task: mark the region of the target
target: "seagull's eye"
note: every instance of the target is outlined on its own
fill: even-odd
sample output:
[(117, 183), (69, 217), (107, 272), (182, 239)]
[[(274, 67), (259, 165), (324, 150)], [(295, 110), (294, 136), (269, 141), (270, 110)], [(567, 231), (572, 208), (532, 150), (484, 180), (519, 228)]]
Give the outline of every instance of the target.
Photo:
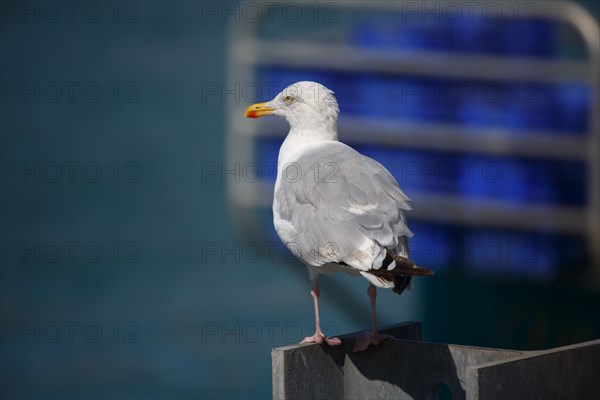
[(295, 99), (291, 96), (286, 96), (284, 100), (286, 104), (291, 104), (293, 103)]

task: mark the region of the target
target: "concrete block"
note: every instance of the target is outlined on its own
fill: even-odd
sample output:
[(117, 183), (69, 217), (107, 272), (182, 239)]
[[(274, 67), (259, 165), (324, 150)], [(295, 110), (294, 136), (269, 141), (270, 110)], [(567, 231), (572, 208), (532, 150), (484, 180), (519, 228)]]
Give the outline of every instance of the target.
[(422, 342), (422, 328), (419, 322), (409, 322), (380, 330), (399, 339), (385, 341), (381, 345), (359, 353), (352, 353), (352, 347), (356, 333), (342, 336), (342, 346), (333, 347), (311, 344), (289, 346), (274, 349), (272, 353), (273, 367), (273, 399), (436, 399), (439, 393), (444, 391), (454, 399), (573, 399), (598, 397), (598, 383), (600, 379), (600, 340), (561, 348), (542, 351), (519, 351)]

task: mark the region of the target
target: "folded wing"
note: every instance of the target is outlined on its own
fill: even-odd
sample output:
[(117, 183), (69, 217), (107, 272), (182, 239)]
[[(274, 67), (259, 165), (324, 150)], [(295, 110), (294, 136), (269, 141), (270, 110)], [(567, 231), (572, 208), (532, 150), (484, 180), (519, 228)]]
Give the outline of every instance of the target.
[(394, 286), (385, 277), (369, 274), (370, 270), (394, 267), (384, 263), (390, 252), (408, 258), (408, 249), (406, 238), (413, 235), (406, 225), (404, 211), (410, 209), (408, 197), (402, 192), (393, 176), (379, 162), (362, 155), (347, 145), (336, 141), (327, 141), (306, 147), (303, 152), (282, 168), (277, 181), (273, 206), (275, 227), (282, 240), (294, 254), (309, 266), (317, 268), (332, 263), (346, 265), (360, 273), (379, 286)]

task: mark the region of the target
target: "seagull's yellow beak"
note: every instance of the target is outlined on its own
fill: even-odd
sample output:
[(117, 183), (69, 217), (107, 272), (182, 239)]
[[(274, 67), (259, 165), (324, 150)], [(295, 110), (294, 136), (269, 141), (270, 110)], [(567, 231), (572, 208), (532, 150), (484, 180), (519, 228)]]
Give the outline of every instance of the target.
[(276, 110), (272, 108), (267, 106), (268, 102), (263, 102), (265, 103), (260, 103), (254, 104), (247, 108), (245, 112), (245, 117), (250, 118), (258, 118), (262, 116), (271, 114)]

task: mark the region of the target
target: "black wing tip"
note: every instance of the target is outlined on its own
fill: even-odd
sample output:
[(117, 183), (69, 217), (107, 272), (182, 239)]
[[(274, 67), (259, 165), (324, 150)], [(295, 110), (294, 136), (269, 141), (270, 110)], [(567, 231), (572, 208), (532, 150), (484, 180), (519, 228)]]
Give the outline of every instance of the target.
[(401, 294), (407, 289), (410, 287), (412, 279), (412, 275), (396, 275), (393, 279), (394, 286), (392, 291), (400, 295)]

